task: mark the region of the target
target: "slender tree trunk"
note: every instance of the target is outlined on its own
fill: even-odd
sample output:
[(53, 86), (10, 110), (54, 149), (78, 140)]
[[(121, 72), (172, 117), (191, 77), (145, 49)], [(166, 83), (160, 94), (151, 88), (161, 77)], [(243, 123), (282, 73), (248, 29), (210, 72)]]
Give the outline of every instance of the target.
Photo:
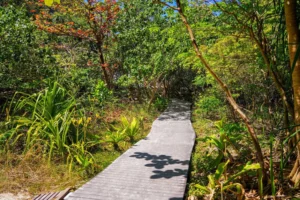
[[(296, 125), (300, 125), (300, 57), (296, 58), (296, 52), (299, 44), (300, 38), (297, 19), (297, 9), (296, 11), (297, 4), (297, 0), (286, 0), (284, 5), (285, 11), (286, 25), (288, 36), (288, 43), (289, 55), (290, 63), (293, 64), (295, 59), (296, 59), (295, 65), (292, 74), (292, 85), (293, 89), (294, 107), (294, 122)], [(295, 162), (294, 166), (289, 176), (294, 183), (298, 183), (300, 180), (300, 170), (299, 166), (300, 162), (300, 145), (298, 142), (300, 138), (299, 132), (296, 136), (296, 148), (297, 158)], [(295, 131), (299, 131), (299, 127), (295, 127)]]
[(98, 50), (100, 62), (102, 71), (103, 71), (104, 77), (106, 83), (108, 88), (111, 89), (112, 89), (112, 85), (110, 77), (107, 71), (108, 66), (106, 66), (105, 60), (103, 54), (101, 44), (100, 45), (98, 41), (97, 47), (98, 45)]
[(155, 99), (155, 94), (156, 96), (157, 91), (159, 88), (161, 83), (159, 81), (161, 78), (163, 74), (162, 74), (160, 75), (159, 75), (157, 79), (154, 80), (154, 87), (152, 91), (148, 105), (148, 111), (151, 107), (151, 106)]
[(92, 14), (94, 10), (94, 9), (91, 2), (89, 1), (88, 0), (89, 5), (88, 9), (88, 13), (85, 16), (87, 17), (87, 21), (89, 25), (93, 32), (93, 34), (96, 40), (97, 51), (98, 51), (100, 62), (101, 68), (104, 76), (104, 80), (106, 84), (109, 89), (112, 89), (112, 82), (109, 74), (108, 73), (109, 69), (105, 61), (103, 53), (103, 45), (104, 37), (102, 33), (98, 31), (98, 25), (96, 21), (94, 20), (90, 20), (90, 16), (94, 15)]
[(205, 67), (214, 78), (223, 90), (225, 92), (227, 99), (234, 110), (234, 111), (238, 113), (238, 114), (245, 124), (247, 128), (255, 148), (256, 152), (256, 156), (259, 163), (262, 169), (265, 180), (267, 178), (266, 173), (264, 166), (264, 161), (262, 151), (256, 135), (255, 131), (250, 122), (250, 121), (243, 111), (240, 108), (232, 96), (232, 95), (226, 84), (222, 81), (212, 69), (203, 56), (195, 39), (193, 31), (187, 20), (186, 16), (184, 14), (182, 9), (180, 0), (176, 0), (177, 6), (176, 8), (165, 3), (162, 3), (175, 10), (177, 10), (188, 32), (193, 46), (197, 56)]

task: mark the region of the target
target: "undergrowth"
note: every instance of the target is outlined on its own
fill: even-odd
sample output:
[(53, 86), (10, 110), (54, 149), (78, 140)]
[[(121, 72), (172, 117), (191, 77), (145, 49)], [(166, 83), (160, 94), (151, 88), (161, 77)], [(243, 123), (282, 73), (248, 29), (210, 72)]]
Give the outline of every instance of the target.
[[(35, 94), (29, 94), (17, 93), (14, 100), (6, 110), (6, 120), (0, 124), (0, 139), (1, 144), (0, 151), (0, 192), (12, 192), (23, 191), (33, 195), (49, 191), (58, 191), (70, 187), (75, 189), (105, 168), (133, 144), (147, 135), (153, 121), (158, 115), (157, 110), (145, 110), (146, 105), (133, 102), (123, 102), (113, 97), (111, 92), (103, 85), (97, 88), (97, 93), (89, 99), (89, 102), (83, 102), (75, 99), (75, 95), (68, 93), (64, 87), (56, 82), (51, 82), (47, 88)], [(101, 88), (106, 91), (101, 93)]]
[(265, 159), (268, 173), (267, 181), (263, 181), (261, 169), (255, 158), (254, 149), (249, 143), (250, 139), (247, 133), (247, 130), (244, 125), (230, 116), (231, 113), (224, 112), (222, 105), (214, 106), (209, 105), (214, 113), (213, 115), (205, 115), (202, 110), (207, 108), (207, 102), (203, 101), (199, 101), (194, 107), (192, 118), (193, 125), (196, 135), (196, 142), (192, 156), (190, 176), (186, 197), (190, 200), (206, 199), (204, 200), (223, 199), (235, 199), (239, 200), (246, 199), (299, 199), (297, 196), (298, 189), (282, 179), (288, 175), (287, 173), (290, 169), (286, 168), (288, 160), (284, 155), (281, 159), (282, 152), (288, 140), (280, 141), (278, 134), (266, 134), (265, 130), (270, 127), (263, 127), (258, 137), (264, 153), (265, 157), (270, 159)]

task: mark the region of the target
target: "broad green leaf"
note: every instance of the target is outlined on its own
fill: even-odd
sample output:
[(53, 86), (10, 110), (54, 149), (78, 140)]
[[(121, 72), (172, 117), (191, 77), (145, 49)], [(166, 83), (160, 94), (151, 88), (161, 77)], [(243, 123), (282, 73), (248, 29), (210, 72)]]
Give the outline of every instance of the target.
[(49, 7), (53, 5), (54, 1), (52, 0), (46, 0), (44, 1), (46, 6), (50, 6)]
[(53, 4), (54, 3), (60, 4), (60, 0), (45, 0), (45, 5), (51, 7)]
[(125, 127), (123, 128), (127, 128), (129, 126), (129, 122), (127, 118), (123, 116), (122, 118), (121, 116), (121, 121), (123, 126)]
[(136, 130), (138, 127), (137, 121), (136, 118), (133, 118), (133, 119), (130, 126), (132, 131)]
[(226, 163), (224, 162), (219, 164), (214, 177), (215, 180), (219, 180), (224, 172), (227, 166), (230, 161), (229, 159)]
[(234, 180), (238, 177), (247, 172), (251, 170), (257, 170), (261, 169), (260, 164), (258, 163), (249, 164), (251, 163), (249, 161), (243, 168), (242, 170), (235, 174), (229, 177), (227, 181), (223, 184), (225, 185), (230, 182)]
[(78, 155), (76, 155), (74, 156), (78, 163), (82, 165), (83, 163), (82, 157), (81, 159)]
[(204, 191), (206, 193), (210, 193), (210, 190), (205, 186), (199, 185), (201, 184), (197, 184), (194, 186), (202, 191)]
[(259, 163), (255, 163), (251, 164), (247, 163), (245, 167), (242, 169), (246, 171), (252, 170), (256, 170), (261, 168)]

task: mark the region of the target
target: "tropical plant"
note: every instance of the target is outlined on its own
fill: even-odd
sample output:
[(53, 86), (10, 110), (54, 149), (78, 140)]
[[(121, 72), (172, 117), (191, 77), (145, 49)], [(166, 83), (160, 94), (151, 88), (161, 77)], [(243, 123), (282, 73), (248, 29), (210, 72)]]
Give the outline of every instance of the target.
[(110, 131), (108, 131), (105, 135), (104, 143), (105, 142), (112, 144), (114, 149), (118, 151), (121, 151), (121, 149), (119, 145), (120, 142), (125, 142), (126, 136), (126, 129), (122, 129), (124, 130)]
[(112, 91), (107, 88), (105, 83), (103, 82), (105, 81), (99, 80), (96, 86), (95, 87), (94, 92), (93, 90), (92, 94), (95, 99), (97, 99), (99, 105), (102, 106), (104, 105), (106, 101), (110, 99), (112, 95)]
[(196, 102), (197, 110), (196, 112), (200, 113), (203, 117), (210, 118), (219, 118), (223, 117), (226, 112), (225, 113), (225, 109), (222, 104), (223, 104), (221, 100), (219, 98), (212, 94), (213, 95), (200, 95), (200, 97), (198, 101)]
[(122, 124), (122, 128), (125, 130), (125, 134), (129, 137), (131, 143), (134, 143), (135, 141), (136, 136), (139, 134), (140, 130), (140, 124), (138, 120), (134, 117), (133, 118), (130, 123), (129, 121), (126, 117), (122, 117), (121, 120)]
[(89, 142), (79, 141), (76, 143), (71, 144), (73, 145), (68, 146), (69, 155), (67, 159), (68, 160), (69, 170), (70, 171), (72, 171), (73, 164), (75, 164), (79, 165), (79, 169), (80, 171), (84, 171), (89, 175), (94, 174), (95, 166), (95, 160), (93, 156), (88, 150), (90, 148), (96, 144), (95, 142)]
[[(229, 159), (233, 162), (233, 158), (230, 152), (230, 147), (235, 150), (238, 154), (241, 152), (238, 146), (238, 142), (244, 137), (240, 133), (240, 131), (246, 131), (238, 124), (226, 124), (223, 119), (222, 120), (215, 122), (215, 126), (217, 127), (219, 132), (219, 136), (208, 136), (204, 138), (199, 139), (197, 140), (203, 141), (209, 144), (214, 146), (218, 151), (218, 155), (216, 159), (212, 161), (211, 166), (211, 167), (215, 167), (219, 165), (220, 162), (225, 159)], [(239, 132), (238, 134), (235, 134), (236, 131)]]
[[(31, 95), (23, 94), (17, 102), (15, 106), (12, 110), (13, 116), (11, 123), (16, 127), (12, 129), (14, 134), (11, 134), (10, 139), (14, 144), (23, 137), (24, 139), (24, 151), (27, 151), (36, 144), (41, 144), (44, 148), (45, 153), (48, 155), (48, 160), (50, 161), (53, 155), (58, 153), (61, 157), (65, 158), (68, 153), (68, 146), (74, 142), (78, 142), (79, 135), (86, 132), (86, 127), (89, 122), (86, 120), (81, 124), (86, 123), (82, 126), (76, 126), (73, 119), (82, 114), (76, 108), (76, 102), (73, 96), (68, 93), (58, 82), (54, 82), (49, 84), (49, 87), (39, 93)], [(22, 116), (15, 116), (15, 114), (25, 112)], [(86, 138), (81, 136), (79, 140), (83, 140)]]
[(219, 164), (224, 158), (227, 151), (228, 156), (229, 155), (230, 155), (229, 151), (227, 149), (228, 142), (226, 136), (225, 138), (225, 134), (221, 132), (220, 135), (220, 137), (218, 138), (214, 136), (209, 136), (202, 139), (200, 140), (207, 142), (209, 144), (213, 145), (217, 148), (218, 152), (218, 155), (212, 163), (211, 167), (215, 167), (219, 165)]
[(155, 99), (154, 103), (154, 107), (159, 111), (164, 111), (166, 109), (168, 104), (168, 100), (165, 98), (161, 96), (159, 96)]
[[(228, 176), (226, 173), (227, 167), (229, 163), (229, 159), (227, 162), (220, 163), (214, 175), (208, 175), (208, 184), (209, 185), (205, 186), (199, 184), (195, 184), (194, 187), (198, 188), (200, 190), (205, 194), (208, 195), (208, 199), (211, 200), (220, 193), (221, 197), (222, 200), (223, 198), (223, 193), (226, 191), (230, 191), (234, 193), (237, 197), (237, 199), (242, 200), (244, 195), (244, 188), (241, 183), (235, 182), (238, 177), (239, 177), (245, 173), (252, 170), (257, 171), (259, 171), (259, 187), (261, 190), (262, 186), (262, 179), (260, 166), (257, 162), (252, 164), (249, 162), (240, 170), (236, 173), (232, 175)], [(262, 197), (262, 192), (260, 189), (260, 194)], [(235, 191), (231, 190), (235, 188)]]

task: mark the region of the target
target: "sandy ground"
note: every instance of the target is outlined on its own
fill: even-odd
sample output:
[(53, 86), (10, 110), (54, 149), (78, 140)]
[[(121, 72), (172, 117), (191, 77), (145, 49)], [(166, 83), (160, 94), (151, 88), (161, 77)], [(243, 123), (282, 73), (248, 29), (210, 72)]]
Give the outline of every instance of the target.
[(1, 193), (0, 196), (0, 200), (30, 200), (31, 198), (31, 196), (25, 193), (11, 194), (13, 193)]

